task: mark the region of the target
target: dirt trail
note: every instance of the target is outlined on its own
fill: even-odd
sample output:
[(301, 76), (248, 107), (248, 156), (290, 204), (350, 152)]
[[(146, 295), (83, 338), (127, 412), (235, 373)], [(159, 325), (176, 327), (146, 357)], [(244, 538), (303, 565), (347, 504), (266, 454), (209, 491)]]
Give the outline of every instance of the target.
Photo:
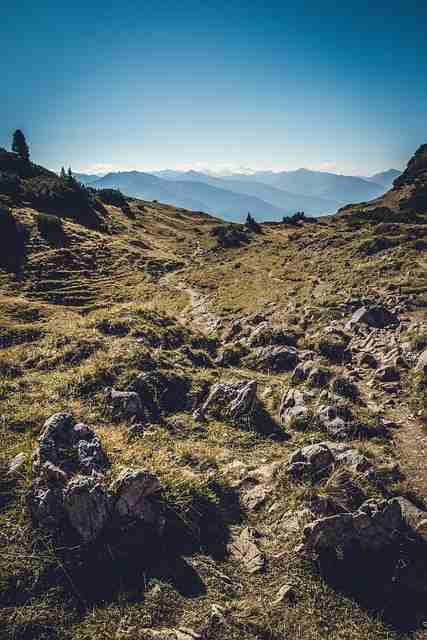
[[(382, 414), (385, 418), (396, 423), (398, 427), (394, 432), (393, 441), (396, 448), (396, 457), (405, 476), (414, 492), (427, 504), (427, 468), (425, 462), (427, 458), (427, 433), (402, 394), (394, 395), (395, 403), (389, 406), (384, 402)], [(401, 342), (401, 330), (384, 330), (380, 331), (373, 331), (363, 340), (354, 338), (351, 346), (374, 355), (377, 359), (380, 365), (389, 365), (393, 363), (394, 358), (403, 352)], [(377, 401), (382, 404), (388, 397), (385, 388), (378, 384), (373, 385), (375, 374), (372, 370), (368, 371), (361, 369), (361, 385), (364, 389), (366, 398), (375, 391), (374, 405)]]
[(188, 296), (189, 302), (179, 315), (178, 320), (183, 323), (189, 323), (195, 328), (208, 337), (216, 330), (220, 322), (220, 318), (209, 310), (209, 296), (203, 294), (193, 287), (190, 286), (183, 281), (178, 279), (182, 271), (168, 273), (159, 280), (159, 283), (167, 288), (183, 292)]

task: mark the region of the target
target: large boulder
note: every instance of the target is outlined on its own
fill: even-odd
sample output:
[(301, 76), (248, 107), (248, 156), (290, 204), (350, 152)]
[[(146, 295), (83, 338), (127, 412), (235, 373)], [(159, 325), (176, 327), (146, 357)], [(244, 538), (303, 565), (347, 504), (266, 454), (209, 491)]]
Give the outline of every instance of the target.
[[(405, 512), (410, 511), (417, 508), (406, 500), (402, 498), (393, 498), (389, 500), (366, 500), (356, 512), (340, 514), (319, 519), (307, 525), (304, 530), (304, 545), (307, 550), (318, 552), (329, 549), (334, 550), (338, 547), (344, 547), (349, 544), (356, 543), (363, 549), (376, 551), (396, 542), (399, 536), (412, 529), (412, 524)], [(420, 521), (422, 516), (417, 514)]]
[(375, 328), (384, 328), (390, 326), (396, 326), (399, 322), (399, 318), (382, 305), (378, 304), (359, 308), (353, 315), (347, 324), (345, 329), (350, 329), (356, 325), (360, 324)]

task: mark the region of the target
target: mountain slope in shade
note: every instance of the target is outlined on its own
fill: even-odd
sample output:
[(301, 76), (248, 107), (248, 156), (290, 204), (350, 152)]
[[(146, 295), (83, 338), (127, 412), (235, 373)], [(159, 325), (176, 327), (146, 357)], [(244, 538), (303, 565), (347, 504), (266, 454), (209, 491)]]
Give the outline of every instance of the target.
[(288, 212), (259, 198), (223, 189), (201, 181), (187, 180), (174, 181), (162, 179), (147, 173), (133, 171), (129, 172), (110, 173), (90, 184), (96, 188), (116, 188), (121, 190), (124, 194), (149, 200), (155, 200), (180, 207), (214, 214), (233, 221), (240, 221), (250, 212), (261, 220), (272, 219), (278, 220)]
[(394, 180), (400, 176), (402, 172), (394, 168), (378, 173), (364, 179), (374, 183), (382, 185), (388, 189), (392, 187)]
[(148, 200), (154, 200), (193, 210), (204, 210), (205, 203), (192, 197), (188, 194), (177, 194), (172, 182), (165, 181), (151, 174), (135, 171), (126, 172), (110, 173), (90, 184), (95, 188), (114, 188), (118, 189), (128, 196), (139, 197)]

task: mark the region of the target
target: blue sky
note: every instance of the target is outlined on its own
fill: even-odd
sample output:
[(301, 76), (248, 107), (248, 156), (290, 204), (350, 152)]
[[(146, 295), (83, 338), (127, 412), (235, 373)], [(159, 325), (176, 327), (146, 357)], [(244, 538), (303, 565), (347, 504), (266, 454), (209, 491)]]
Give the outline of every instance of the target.
[(350, 1), (346, 3), (305, 1), (251, 2), (121, 0), (117, 2), (90, 0), (67, 3), (49, 0), (4, 0), (0, 25), (2, 96), (0, 103), (0, 146), (8, 146), (12, 131), (19, 126), (26, 133), (34, 161), (57, 170), (63, 164), (76, 170), (125, 169), (246, 167), (284, 169), (306, 167), (363, 175), (391, 167), (402, 168), (418, 146), (427, 140), (427, 46), (425, 36), (427, 9), (420, 1)]

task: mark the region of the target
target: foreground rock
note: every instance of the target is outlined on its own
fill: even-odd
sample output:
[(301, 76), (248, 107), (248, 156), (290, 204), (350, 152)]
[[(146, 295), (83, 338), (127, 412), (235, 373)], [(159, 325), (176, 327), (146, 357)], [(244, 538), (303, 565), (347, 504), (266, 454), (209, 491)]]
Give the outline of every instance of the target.
[(397, 541), (399, 536), (407, 532), (422, 531), (423, 523), (427, 514), (404, 498), (399, 497), (388, 500), (366, 500), (355, 513), (345, 513), (319, 519), (311, 523), (304, 528), (304, 545), (307, 550), (318, 552), (329, 549), (334, 549), (356, 543), (363, 549), (374, 551), (379, 550)]
[(113, 517), (128, 521), (140, 521), (155, 527), (158, 532), (162, 530), (163, 520), (159, 507), (152, 502), (152, 496), (160, 491), (161, 487), (160, 483), (154, 475), (143, 469), (132, 470), (125, 469), (109, 489), (106, 485), (105, 471), (108, 465), (108, 460), (94, 431), (86, 425), (76, 424), (71, 415), (63, 413), (54, 415), (46, 421), (34, 458), (33, 469), (35, 476), (32, 486), (26, 495), (27, 505), (34, 523), (39, 526), (60, 531), (64, 526), (70, 526), (84, 543), (88, 543), (96, 539), (107, 526), (113, 522)]

